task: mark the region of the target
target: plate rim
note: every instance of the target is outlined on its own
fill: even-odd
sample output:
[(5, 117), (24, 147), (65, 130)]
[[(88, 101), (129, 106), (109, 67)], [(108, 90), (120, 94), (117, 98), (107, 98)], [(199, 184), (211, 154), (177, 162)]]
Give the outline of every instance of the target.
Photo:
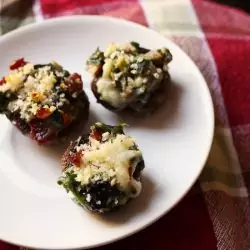
[[(214, 107), (212, 98), (210, 90), (206, 81), (203, 75), (198, 67), (185, 51), (183, 50), (175, 43), (167, 37), (149, 27), (144, 26), (140, 24), (127, 20), (115, 17), (99, 15), (74, 15), (72, 16), (63, 16), (46, 19), (41, 22), (37, 22), (25, 25), (0, 36), (0, 43), (7, 39), (9, 39), (26, 31), (38, 28), (42, 26), (64, 22), (84, 21), (89, 20), (94, 20), (98, 19), (100, 20), (107, 21), (118, 22), (122, 24), (135, 26), (146, 31), (150, 30), (150, 32), (154, 33), (158, 36), (160, 36), (173, 46), (180, 50), (188, 57), (190, 61), (197, 70), (197, 73), (203, 82), (206, 92), (208, 99), (207, 98), (208, 115), (210, 118), (209, 132), (207, 145), (206, 154), (204, 154), (202, 163), (200, 168), (196, 175), (194, 176), (192, 181), (189, 185), (185, 192), (170, 206), (162, 213), (158, 214), (154, 219), (142, 226), (137, 227), (133, 229), (129, 232), (122, 235), (115, 236), (110, 239), (97, 243), (90, 245), (80, 246), (73, 246), (74, 249), (88, 249), (98, 247), (112, 243), (130, 236), (146, 228), (154, 223), (165, 215), (170, 211), (183, 199), (193, 186), (197, 180), (205, 166), (207, 160), (211, 149), (214, 136), (215, 124), (215, 120)], [(46, 242), (43, 246), (25, 245), (21, 243), (14, 240), (6, 240), (1, 238), (0, 235), (0, 240), (4, 242), (16, 245), (23, 247), (45, 249), (60, 249), (57, 247), (52, 247), (46, 246)], [(68, 244), (64, 249), (72, 249)]]

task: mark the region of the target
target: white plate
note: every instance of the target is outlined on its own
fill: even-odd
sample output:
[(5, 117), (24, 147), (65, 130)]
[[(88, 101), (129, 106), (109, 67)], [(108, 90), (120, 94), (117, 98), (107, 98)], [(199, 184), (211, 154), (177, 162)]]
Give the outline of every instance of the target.
[(84, 65), (88, 56), (94, 51), (97, 46), (104, 47), (110, 42), (127, 42), (132, 40), (140, 42), (143, 47), (153, 48), (168, 47), (173, 55), (173, 61), (170, 65), (170, 72), (173, 82), (173, 86), (166, 105), (155, 114), (147, 119), (129, 118), (130, 127), (125, 132), (135, 137), (145, 157), (146, 167), (143, 173), (144, 190), (141, 196), (123, 209), (111, 215), (103, 217), (94, 216), (80, 208), (69, 199), (65, 191), (59, 188), (56, 183), (60, 171), (59, 160), (62, 148), (56, 150), (40, 147), (13, 128), (4, 116), (0, 117), (0, 195), (1, 199), (0, 212), (0, 239), (16, 244), (39, 248), (51, 249), (58, 248), (84, 248), (96, 246), (108, 243), (129, 235), (149, 225), (167, 212), (184, 196), (200, 174), (210, 149), (213, 134), (214, 122), (213, 108), (208, 88), (200, 72), (188, 56), (170, 41), (153, 31), (139, 25), (124, 21), (106, 17), (88, 16), (62, 18), (24, 27), (0, 38), (0, 53), (1, 57), (0, 72), (1, 77), (7, 73), (9, 63), (15, 59), (24, 56), (27, 60), (37, 63), (45, 63), (52, 60), (56, 60), (71, 71), (82, 73), (86, 90), (91, 102), (91, 121), (98, 120), (111, 124), (115, 123), (121, 119), (98, 104), (92, 94), (89, 85), (90, 77), (84, 70)]

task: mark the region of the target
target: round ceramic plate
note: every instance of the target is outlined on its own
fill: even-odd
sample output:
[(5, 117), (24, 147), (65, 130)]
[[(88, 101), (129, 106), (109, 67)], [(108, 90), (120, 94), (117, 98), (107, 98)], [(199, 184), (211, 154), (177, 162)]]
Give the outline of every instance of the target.
[[(132, 234), (154, 222), (172, 208), (187, 192), (200, 174), (209, 152), (213, 136), (214, 120), (213, 109), (210, 94), (204, 79), (195, 65), (183, 51), (170, 41), (153, 31), (133, 23), (106, 17), (88, 16), (55, 19), (25, 27), (3, 36), (0, 40), (0, 52), (1, 58), (0, 75), (4, 76), (8, 71), (8, 64), (17, 58), (22, 57), (34, 63), (44, 63), (55, 60), (72, 72), (77, 72), (83, 74), (84, 86), (91, 102), (91, 114), (89, 124), (95, 121), (102, 121), (109, 124), (114, 124), (122, 120), (130, 125), (125, 131), (135, 138), (141, 149), (145, 158), (146, 166), (143, 176), (144, 189), (141, 195), (121, 210), (106, 216), (95, 216), (85, 211), (70, 200), (65, 191), (57, 186), (57, 180), (60, 173), (60, 157), (65, 145), (55, 148), (38, 146), (15, 129), (4, 116), (0, 116), (0, 195), (1, 199), (0, 214), (0, 239), (16, 244), (32, 247), (50, 249), (61, 248), (65, 249), (80, 248), (87, 248), (108, 243)], [(90, 83), (91, 77), (84, 71), (86, 59), (99, 45), (103, 49), (109, 42), (127, 42), (137, 40), (143, 47), (152, 48), (168, 47), (173, 55), (173, 60), (170, 64), (170, 73), (172, 77), (172, 87), (169, 92), (166, 104), (154, 114), (147, 118), (120, 117), (110, 112), (97, 103), (90, 89)]]

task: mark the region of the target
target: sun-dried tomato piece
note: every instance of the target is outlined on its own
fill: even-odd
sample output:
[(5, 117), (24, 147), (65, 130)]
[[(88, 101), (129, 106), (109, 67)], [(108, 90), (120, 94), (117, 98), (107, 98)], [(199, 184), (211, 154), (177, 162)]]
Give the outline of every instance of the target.
[(25, 58), (20, 58), (18, 59), (11, 64), (9, 68), (11, 69), (9, 70), (15, 70), (19, 68), (24, 66), (24, 65), (28, 63), (23, 59)]
[(83, 83), (82, 80), (81, 75), (80, 75), (77, 73), (73, 73), (68, 79), (69, 90), (73, 92), (77, 92), (81, 91), (83, 87)]
[(51, 115), (52, 114), (50, 110), (47, 108), (42, 108), (38, 109), (38, 110), (36, 114), (36, 117), (40, 119), (45, 119)]
[(77, 73), (73, 73), (69, 78), (74, 81), (76, 81), (78, 78), (80, 83), (81, 80), (82, 82), (81, 75)]
[(4, 77), (0, 80), (0, 86), (6, 83), (6, 81)]
[(76, 167), (80, 167), (81, 159), (82, 155), (82, 151), (81, 150), (77, 152), (71, 152), (71, 154), (69, 154), (69, 161), (75, 165)]
[(90, 134), (90, 137), (98, 141), (101, 141), (102, 137), (102, 133), (98, 130), (97, 129), (93, 129)]

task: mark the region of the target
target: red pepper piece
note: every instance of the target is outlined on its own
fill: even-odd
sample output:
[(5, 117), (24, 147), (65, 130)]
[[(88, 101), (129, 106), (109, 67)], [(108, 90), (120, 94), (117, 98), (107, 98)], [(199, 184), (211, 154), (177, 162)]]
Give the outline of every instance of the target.
[(9, 70), (15, 70), (19, 68), (24, 66), (24, 65), (28, 63), (25, 61), (24, 62), (24, 58), (20, 58), (18, 59), (11, 64), (9, 68), (11, 69)]
[(90, 137), (98, 141), (101, 141), (102, 137), (102, 133), (96, 129), (93, 129), (91, 132)]
[(38, 108), (37, 115), (36, 113), (37, 118), (41, 119), (45, 119), (51, 115), (51, 111), (47, 108), (40, 108), (39, 110)]
[(83, 86), (83, 84), (82, 80), (81, 75), (78, 74), (78, 73), (74, 73), (69, 77), (68, 82), (70, 91), (74, 92), (78, 92), (82, 90)]
[(73, 153), (69, 155), (69, 161), (75, 165), (76, 167), (80, 167), (81, 159), (82, 155), (82, 151), (78, 151), (78, 152)]
[(73, 73), (69, 78), (74, 81), (78, 79), (81, 81), (82, 81), (81, 77), (82, 76), (77, 73)]
[(6, 83), (6, 81), (4, 77), (0, 80), (0, 86)]

